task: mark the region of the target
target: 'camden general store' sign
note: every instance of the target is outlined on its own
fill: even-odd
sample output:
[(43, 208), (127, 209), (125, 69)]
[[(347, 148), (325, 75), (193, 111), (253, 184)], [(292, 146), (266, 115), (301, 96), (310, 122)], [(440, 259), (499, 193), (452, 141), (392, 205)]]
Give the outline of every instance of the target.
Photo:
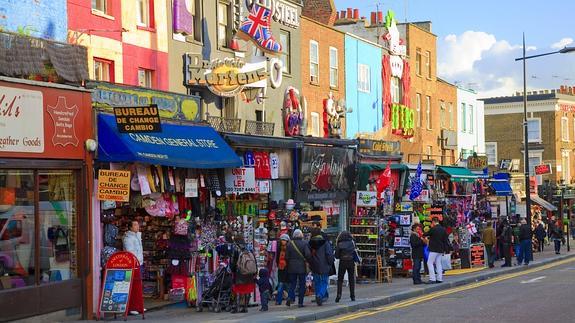
[(187, 86), (207, 86), (210, 91), (219, 96), (230, 97), (236, 96), (246, 87), (266, 87), (268, 75), (265, 65), (246, 63), (240, 59), (234, 58), (216, 59), (209, 61), (203, 60), (201, 54), (191, 54), (189, 53), (185, 55), (185, 77), (184, 81)]

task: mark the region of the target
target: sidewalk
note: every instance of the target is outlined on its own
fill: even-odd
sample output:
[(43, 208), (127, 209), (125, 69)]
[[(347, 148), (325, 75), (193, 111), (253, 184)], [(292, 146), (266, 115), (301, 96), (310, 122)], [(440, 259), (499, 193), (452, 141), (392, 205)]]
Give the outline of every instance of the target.
[[(286, 305), (279, 306), (271, 305), (269, 312), (259, 312), (259, 308), (253, 307), (249, 308), (249, 312), (244, 314), (219, 313), (207, 312), (198, 313), (193, 309), (185, 308), (184, 306), (170, 307), (152, 311), (146, 313), (146, 322), (158, 322), (162, 321), (181, 322), (244, 322), (248, 321), (252, 323), (267, 322), (300, 322), (318, 320), (359, 310), (388, 304), (446, 289), (488, 279), (505, 274), (522, 271), (575, 256), (575, 249), (568, 253), (566, 247), (562, 247), (562, 255), (555, 255), (551, 245), (544, 253), (535, 253), (533, 262), (528, 266), (516, 266), (509, 268), (501, 268), (503, 261), (498, 261), (494, 269), (473, 270), (469, 272), (461, 271), (455, 275), (451, 274), (444, 277), (444, 283), (437, 285), (413, 285), (410, 278), (394, 277), (392, 284), (369, 284), (356, 286), (356, 302), (351, 302), (349, 298), (349, 289), (344, 286), (344, 290), (341, 301), (338, 305), (334, 301), (336, 294), (335, 286), (330, 286), (330, 298), (321, 308), (311, 301), (315, 297), (307, 297), (304, 303), (305, 307), (300, 309), (292, 305), (289, 309)], [(129, 321), (138, 320), (142, 317), (130, 316)], [(514, 258), (513, 263), (517, 262)]]

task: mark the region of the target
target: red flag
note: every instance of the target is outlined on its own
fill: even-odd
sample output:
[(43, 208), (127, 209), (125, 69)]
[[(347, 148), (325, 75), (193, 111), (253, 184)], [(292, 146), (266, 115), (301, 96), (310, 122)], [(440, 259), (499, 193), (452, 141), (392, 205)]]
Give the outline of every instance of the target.
[(391, 179), (391, 170), (390, 166), (392, 162), (388, 161), (388, 164), (385, 170), (381, 173), (376, 182), (377, 186), (378, 198), (384, 190), (389, 186)]

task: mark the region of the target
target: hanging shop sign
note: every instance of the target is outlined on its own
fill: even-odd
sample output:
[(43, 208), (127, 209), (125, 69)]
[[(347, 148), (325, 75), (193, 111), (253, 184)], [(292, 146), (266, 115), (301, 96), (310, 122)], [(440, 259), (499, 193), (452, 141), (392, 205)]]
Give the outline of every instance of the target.
[(272, 18), (277, 22), (289, 27), (298, 28), (300, 24), (300, 20), (297, 7), (288, 3), (284, 1), (275, 0), (272, 4)]
[(551, 164), (543, 164), (535, 166), (535, 174), (538, 175), (552, 174), (552, 168)]
[(267, 70), (265, 62), (253, 63), (247, 63), (237, 58), (215, 59), (211, 61), (204, 60), (201, 54), (191, 54), (189, 53), (184, 55), (185, 64), (185, 77), (184, 81), (186, 86), (207, 86), (210, 91), (218, 96), (233, 97), (239, 94), (245, 87), (266, 87), (269, 74)]
[(159, 117), (167, 119), (172, 119), (190, 121), (199, 121), (201, 115), (200, 110), (201, 102), (199, 97), (179, 94), (142, 88), (138, 87), (115, 85), (103, 82), (88, 82), (87, 87), (93, 89), (92, 96), (92, 103), (94, 108), (110, 111), (115, 107), (131, 107), (156, 105), (159, 110)]
[(114, 107), (114, 114), (116, 118), (119, 133), (147, 133), (162, 132), (158, 106), (154, 104), (146, 107)]
[(357, 194), (356, 201), (357, 207), (376, 207), (377, 205), (377, 192), (369, 191), (358, 191)]
[(0, 87), (0, 152), (17, 152), (40, 153), (44, 152), (44, 125), (43, 102), (43, 96), (42, 92), (8, 87)]
[(236, 168), (226, 169), (225, 173), (226, 193), (231, 194), (256, 193), (257, 189), (256, 188), (255, 169), (242, 167), (243, 168)]
[(467, 158), (467, 168), (469, 169), (478, 170), (482, 170), (487, 167), (488, 167), (488, 157), (486, 156), (471, 156)]
[(359, 152), (364, 155), (377, 156), (394, 156), (401, 157), (400, 141), (387, 141), (379, 140), (363, 139), (359, 139)]
[(332, 147), (325, 147), (305, 146), (303, 149), (300, 176), (300, 189), (306, 191), (346, 191), (350, 189), (350, 178), (353, 174), (353, 150), (349, 149)]
[(414, 136), (414, 111), (406, 106), (397, 104), (392, 104), (392, 113), (391, 117), (392, 125), (392, 133), (396, 135), (402, 136), (404, 138), (410, 138)]
[(123, 202), (129, 202), (130, 190), (131, 172), (129, 171), (99, 169), (97, 196), (98, 200), (105, 200)]

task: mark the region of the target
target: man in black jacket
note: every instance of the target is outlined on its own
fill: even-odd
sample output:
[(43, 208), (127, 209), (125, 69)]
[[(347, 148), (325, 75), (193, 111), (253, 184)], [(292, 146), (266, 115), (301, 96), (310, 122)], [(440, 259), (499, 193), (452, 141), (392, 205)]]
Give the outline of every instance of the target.
[(289, 298), (286, 304), (288, 306), (295, 301), (295, 290), (298, 286), (298, 307), (304, 307), (303, 303), (305, 294), (305, 287), (307, 272), (306, 263), (310, 260), (311, 254), (308, 242), (303, 240), (304, 236), (302, 230), (296, 229), (293, 234), (293, 238), (288, 245), (286, 251), (287, 269), (290, 279), (289, 293)]
[(421, 277), (421, 265), (424, 258), (424, 247), (428, 241), (422, 239), (422, 230), (420, 224), (414, 224), (412, 227), (412, 232), (410, 238), (410, 244), (412, 249), (413, 271), (412, 276), (414, 285), (422, 284)]
[(426, 235), (429, 237), (429, 245), (428, 243), (429, 255), (427, 263), (429, 274), (429, 284), (442, 283), (443, 273), (442, 258), (445, 253), (449, 251), (450, 245), (447, 232), (444, 227), (439, 224), (439, 219), (435, 216), (432, 221), (433, 226)]
[(335, 302), (338, 303), (341, 298), (343, 281), (347, 271), (350, 291), (350, 297), (352, 301), (355, 301), (355, 265), (356, 247), (352, 236), (349, 231), (342, 231), (339, 235), (336, 241), (335, 259), (339, 259), (337, 288), (337, 296)]
[(532, 234), (530, 226), (527, 223), (525, 219), (521, 219), (521, 225), (519, 231), (520, 253), (518, 257), (518, 263), (520, 266), (523, 262), (525, 266), (528, 265), (531, 259), (532, 243), (532, 239), (531, 241)]
[[(510, 225), (506, 218), (502, 223), (499, 238), (501, 242), (502, 250), (503, 255), (505, 259), (505, 263), (501, 267), (512, 267), (511, 260), (511, 249), (513, 242), (513, 230)], [(498, 230), (499, 232), (499, 227)]]

